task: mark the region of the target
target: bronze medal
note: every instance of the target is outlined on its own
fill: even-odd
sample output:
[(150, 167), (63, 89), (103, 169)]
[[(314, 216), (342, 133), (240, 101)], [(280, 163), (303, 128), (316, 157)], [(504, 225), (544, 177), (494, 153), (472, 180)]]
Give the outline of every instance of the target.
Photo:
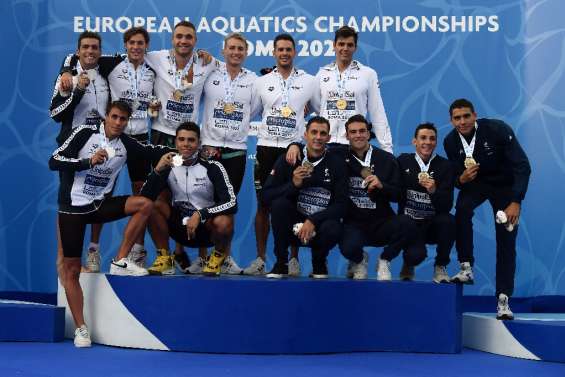
[(477, 165), (477, 164), (476, 160), (472, 157), (466, 157), (464, 161), (464, 164), (465, 168), (469, 168), (473, 166)]
[(173, 99), (174, 97), (175, 101), (180, 102), (180, 101), (182, 98), (183, 93), (180, 89), (176, 89), (173, 93)]
[(338, 99), (336, 103), (336, 107), (340, 110), (345, 110), (347, 107), (347, 101), (344, 99)]
[(284, 106), (281, 110), (281, 112), (282, 116), (286, 118), (290, 117), (292, 113), (292, 109), (288, 106)]
[(312, 173), (314, 169), (314, 165), (310, 162), (306, 160), (304, 160), (302, 164), (302, 166), (306, 168), (308, 171), (309, 176)]
[(234, 112), (235, 110), (235, 105), (232, 103), (225, 103), (223, 107), (223, 112), (226, 114), (230, 114)]
[(363, 167), (360, 173), (362, 178), (365, 179), (373, 174), (372, 170), (368, 167)]

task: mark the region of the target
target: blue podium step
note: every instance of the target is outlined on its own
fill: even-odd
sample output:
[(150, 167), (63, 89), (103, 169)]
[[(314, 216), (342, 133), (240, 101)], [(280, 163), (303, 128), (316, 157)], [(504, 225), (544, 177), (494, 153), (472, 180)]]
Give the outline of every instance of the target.
[(10, 300), (0, 300), (0, 341), (24, 341), (53, 342), (62, 341), (64, 337), (65, 319), (65, 309), (52, 305)]
[(565, 337), (565, 313), (516, 313), (514, 321), (497, 321), (495, 314), (473, 313), (463, 313), (463, 343), (466, 347), (501, 355), (527, 359), (560, 362), (565, 362), (565, 349), (563, 341)]
[[(229, 277), (211, 278), (199, 276), (141, 277), (123, 277), (100, 274), (81, 274), (81, 281), (85, 294), (85, 316), (94, 342), (116, 346), (194, 352), (224, 353), (299, 354), (374, 351), (457, 353), (461, 350), (461, 287), (454, 285), (441, 285), (425, 282), (378, 282), (374, 280), (354, 281), (343, 279), (313, 280), (304, 278), (279, 280), (248, 277)], [(67, 309), (66, 320), (67, 336), (72, 336), (74, 325)], [(66, 307), (65, 295), (60, 287), (59, 304)]]

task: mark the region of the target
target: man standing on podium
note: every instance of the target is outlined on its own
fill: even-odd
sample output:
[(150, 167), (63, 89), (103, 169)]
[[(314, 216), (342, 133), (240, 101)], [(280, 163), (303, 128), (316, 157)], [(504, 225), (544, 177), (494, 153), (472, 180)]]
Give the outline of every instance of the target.
[(527, 190), (531, 168), (527, 157), (515, 136), (511, 127), (502, 121), (493, 119), (477, 119), (473, 104), (466, 99), (458, 99), (452, 103), (449, 110), (451, 122), (454, 128), (444, 139), (444, 148), (449, 159), (455, 164), (456, 176), (455, 184), (460, 190), (456, 205), (456, 247), (461, 269), (451, 280), (456, 283), (473, 284), (473, 226), (472, 221), (474, 210), (486, 200), (490, 202), (496, 222), (495, 226), (496, 238), (496, 275), (497, 319), (514, 319), (508, 303), (509, 299), (513, 292), (516, 261), (516, 241), (521, 205)]

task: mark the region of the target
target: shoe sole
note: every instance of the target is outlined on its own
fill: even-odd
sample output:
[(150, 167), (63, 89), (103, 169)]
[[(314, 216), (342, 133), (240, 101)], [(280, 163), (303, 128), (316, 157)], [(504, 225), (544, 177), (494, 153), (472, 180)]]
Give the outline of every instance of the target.
[(452, 283), (466, 285), (472, 285), (474, 284), (474, 280), (462, 281), (461, 281), (458, 279), (452, 279), (451, 282)]
[(174, 275), (175, 273), (175, 268), (163, 271), (156, 271), (148, 270), (149, 275)]
[(385, 282), (393, 281), (392, 280), (392, 278), (384, 279), (386, 278), (378, 278), (378, 276), (376, 280), (378, 281)]
[(220, 272), (202, 272), (202, 275), (212, 277), (216, 277), (220, 276)]
[(270, 273), (265, 275), (267, 279), (281, 279), (287, 275), (282, 274), (278, 274)]
[(88, 348), (92, 346), (91, 343), (85, 344), (80, 344), (74, 343), (75, 347), (78, 348)]
[(433, 279), (432, 281), (437, 284), (451, 284), (451, 281), (449, 280), (444, 280), (446, 279), (439, 280)]
[(499, 320), (514, 320), (514, 317), (512, 316), (507, 315), (503, 315), (501, 316), (497, 316), (496, 319)]
[(329, 275), (325, 274), (311, 274), (310, 277), (314, 279), (328, 279), (329, 277)]

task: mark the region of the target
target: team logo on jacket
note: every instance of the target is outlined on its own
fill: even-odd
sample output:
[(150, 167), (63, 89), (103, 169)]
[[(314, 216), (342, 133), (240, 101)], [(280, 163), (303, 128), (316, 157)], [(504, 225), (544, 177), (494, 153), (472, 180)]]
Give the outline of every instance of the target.
[(270, 88), (269, 86), (267, 90), (271, 92), (274, 90), (274, 86), (270, 86)]
[(213, 80), (212, 84), (213, 82), (213, 85), (217, 85), (215, 86), (219, 85), (220, 81), (219, 83), (219, 80)]
[(327, 82), (331, 79), (329, 77), (325, 77), (321, 80), (324, 82)]

